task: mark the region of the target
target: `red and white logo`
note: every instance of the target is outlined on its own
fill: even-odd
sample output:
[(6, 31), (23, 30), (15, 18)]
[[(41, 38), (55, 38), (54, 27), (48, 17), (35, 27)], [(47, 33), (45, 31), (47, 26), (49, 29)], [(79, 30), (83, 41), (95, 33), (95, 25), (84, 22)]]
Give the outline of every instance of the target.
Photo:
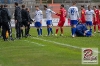
[(98, 64), (98, 49), (96, 48), (82, 48), (82, 64)]

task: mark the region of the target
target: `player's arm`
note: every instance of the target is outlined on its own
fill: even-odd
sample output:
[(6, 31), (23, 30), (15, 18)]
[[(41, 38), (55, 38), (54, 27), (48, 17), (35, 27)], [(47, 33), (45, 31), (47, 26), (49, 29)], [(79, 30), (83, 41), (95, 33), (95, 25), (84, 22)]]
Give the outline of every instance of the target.
[(50, 10), (51, 13), (56, 14), (54, 11)]
[(59, 13), (56, 13), (57, 16), (60, 16), (62, 13), (61, 9)]
[(43, 12), (41, 10), (40, 14), (41, 18), (40, 19), (42, 24), (43, 15)]

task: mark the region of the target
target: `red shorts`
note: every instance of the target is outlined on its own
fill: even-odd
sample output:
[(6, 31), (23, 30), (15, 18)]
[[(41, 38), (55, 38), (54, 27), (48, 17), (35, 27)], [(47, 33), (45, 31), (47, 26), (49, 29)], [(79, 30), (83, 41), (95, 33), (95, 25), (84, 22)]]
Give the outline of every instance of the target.
[(96, 22), (93, 22), (93, 25), (98, 25), (98, 24), (97, 20)]
[(59, 21), (58, 25), (59, 27), (63, 27), (65, 22), (66, 21)]

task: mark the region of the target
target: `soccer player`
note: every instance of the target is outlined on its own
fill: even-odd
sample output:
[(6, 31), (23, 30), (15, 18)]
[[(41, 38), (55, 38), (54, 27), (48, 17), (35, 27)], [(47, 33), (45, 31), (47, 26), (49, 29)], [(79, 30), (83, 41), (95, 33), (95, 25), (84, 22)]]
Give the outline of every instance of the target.
[(59, 26), (61, 31), (61, 36), (63, 36), (63, 27), (66, 20), (67, 13), (65, 9), (64, 10), (64, 6), (63, 3), (60, 7), (60, 12), (55, 15), (60, 16), (60, 19), (56, 29), (56, 33), (55, 35), (56, 37), (59, 29)]
[(86, 37), (92, 36), (92, 31), (87, 29), (86, 25), (84, 24), (79, 23), (79, 24), (76, 25), (76, 36), (88, 36)]
[(79, 14), (77, 6), (76, 8), (76, 3), (74, 1), (73, 4), (68, 10), (68, 14), (71, 24), (70, 22), (71, 26), (71, 30), (73, 39), (75, 36), (76, 28), (77, 22), (78, 24)]
[(46, 10), (46, 22), (47, 26), (48, 36), (50, 35), (50, 31), (53, 36), (52, 24), (52, 14), (57, 14), (46, 6), (48, 5), (44, 5), (44, 9)]
[(100, 5), (98, 5), (99, 10), (98, 8), (99, 12), (99, 18), (98, 25), (99, 31), (98, 31), (100, 34)]
[[(95, 15), (95, 17), (93, 19), (94, 31), (95, 34), (96, 32), (96, 26), (98, 25), (99, 21), (99, 10), (95, 7), (97, 6), (93, 6), (94, 11)], [(98, 33), (100, 30), (99, 25), (98, 27)]]
[(35, 19), (35, 27), (37, 28), (38, 36), (41, 36), (42, 34), (42, 25), (43, 13), (39, 8), (39, 6), (35, 6), (36, 9), (35, 14), (34, 21)]
[(81, 20), (82, 24), (85, 24), (86, 23), (85, 16), (85, 11), (86, 11), (84, 7), (84, 5), (82, 5), (81, 8)]
[(87, 9), (85, 13), (86, 15), (86, 24), (88, 28), (88, 25), (91, 30), (92, 30), (92, 27), (93, 17), (95, 17), (95, 13), (94, 12), (91, 8), (89, 4), (88, 9), (88, 11)]

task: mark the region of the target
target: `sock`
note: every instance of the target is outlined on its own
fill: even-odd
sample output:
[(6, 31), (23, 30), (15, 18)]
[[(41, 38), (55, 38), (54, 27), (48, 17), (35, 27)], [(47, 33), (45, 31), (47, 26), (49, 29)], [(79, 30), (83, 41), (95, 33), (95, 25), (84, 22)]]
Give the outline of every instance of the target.
[(21, 29), (21, 32), (23, 38), (23, 29)]
[(48, 34), (49, 36), (50, 34), (50, 28), (47, 28)]
[(100, 31), (100, 25), (98, 25), (98, 31)]
[(37, 31), (38, 35), (40, 35), (40, 32), (38, 28)]
[(96, 25), (94, 25), (94, 32), (96, 32)]
[(42, 28), (40, 28), (40, 33), (42, 36)]
[(63, 34), (63, 28), (59, 29), (61, 30), (61, 34)]
[(91, 33), (92, 31), (92, 29), (90, 28)]
[(52, 27), (50, 28), (51, 34), (53, 34), (53, 32)]
[(59, 29), (57, 27), (56, 32), (57, 35)]
[(73, 36), (73, 28), (71, 28), (71, 32)]
[(76, 29), (77, 28), (72, 28), (72, 35), (75, 35)]

